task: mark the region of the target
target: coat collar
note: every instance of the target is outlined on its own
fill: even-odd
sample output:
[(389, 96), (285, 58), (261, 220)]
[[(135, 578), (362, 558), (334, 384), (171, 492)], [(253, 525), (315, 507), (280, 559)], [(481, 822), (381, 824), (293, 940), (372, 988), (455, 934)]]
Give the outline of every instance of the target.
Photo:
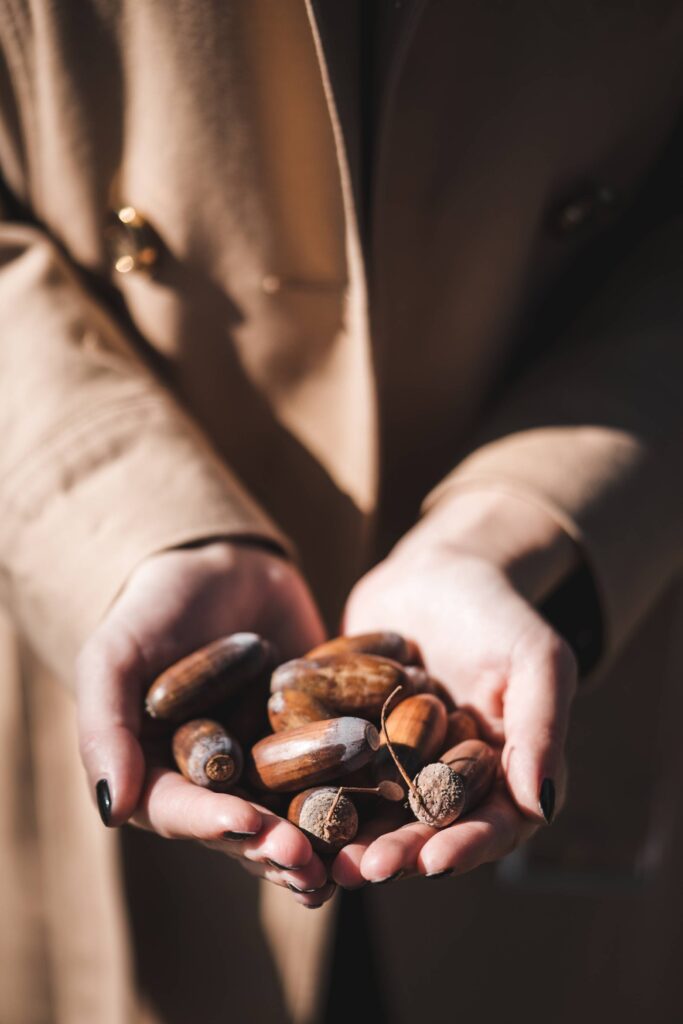
[[(316, 44), (331, 115), (339, 130), (338, 143), (342, 150), (339, 155), (346, 168), (354, 204), (354, 219), (359, 227), (362, 187), (362, 164), (360, 124), (362, 113), (360, 54), (360, 34), (362, 30), (361, 1), (340, 4), (335, 0), (305, 0)], [(375, 195), (381, 195), (381, 172), (387, 167), (386, 148), (390, 125), (396, 114), (395, 100), (404, 65), (429, 0), (376, 0), (377, 50), (373, 59), (378, 62), (377, 73), (381, 82), (377, 110), (374, 155), (380, 186), (374, 189)]]

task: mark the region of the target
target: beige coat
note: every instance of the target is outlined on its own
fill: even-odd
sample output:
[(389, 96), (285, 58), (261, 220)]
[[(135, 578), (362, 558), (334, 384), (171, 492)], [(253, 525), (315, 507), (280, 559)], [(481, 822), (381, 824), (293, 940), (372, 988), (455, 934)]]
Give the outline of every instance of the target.
[[(658, 177), (648, 177), (672, 136), (683, 85), (683, 17), (672, 2), (474, 4), (457, 0), (385, 4), (371, 250), (360, 244), (356, 34), (352, 5), (335, 0), (59, 0), (0, 0), (0, 160), (6, 191), (0, 237), (0, 590), (15, 628), (2, 625), (0, 833), (0, 1018), (4, 1024), (74, 1024), (311, 1019), (325, 978), (331, 912), (299, 914), (270, 889), (258, 915), (255, 885), (210, 852), (136, 833), (103, 831), (82, 781), (70, 697), (50, 676), (69, 682), (75, 653), (141, 559), (167, 546), (210, 535), (261, 534), (295, 549), (333, 628), (350, 585), (425, 508), (461, 487), (510, 491), (551, 511), (583, 548), (604, 605), (610, 677), (579, 705), (572, 740), (575, 789), (564, 819), (494, 879), (488, 871), (440, 887), (416, 880), (370, 893), (392, 1020), (437, 1019), (444, 1006), (473, 1011), (484, 1004), (490, 1021), (523, 1006), (527, 1021), (634, 1020), (645, 1008), (655, 1021), (675, 1020), (682, 902), (669, 879), (682, 845), (676, 787), (681, 607), (676, 605), (683, 541), (682, 425), (683, 234), (680, 145), (669, 149)], [(154, 229), (158, 258), (152, 273), (113, 270), (108, 212), (131, 203)], [(117, 252), (134, 252), (135, 227)]]

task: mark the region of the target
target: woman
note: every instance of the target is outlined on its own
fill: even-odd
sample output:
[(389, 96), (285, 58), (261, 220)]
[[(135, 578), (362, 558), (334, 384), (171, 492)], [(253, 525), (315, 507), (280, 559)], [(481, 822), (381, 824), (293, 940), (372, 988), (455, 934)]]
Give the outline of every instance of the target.
[[(259, 0), (236, 4), (11, 4), (0, 6), (3, 55), (1, 159), (7, 194), (2, 237), (2, 580), (8, 608), (31, 653), (6, 635), (7, 685), (3, 720), (9, 753), (4, 854), (13, 879), (3, 988), (9, 1022), (314, 1018), (324, 998), (332, 909), (305, 916), (293, 907), (322, 905), (335, 890), (405, 875), (461, 874), (506, 854), (551, 820), (564, 795), (564, 743), (578, 672), (595, 677), (624, 649), (634, 673), (584, 702), (571, 736), (583, 749), (564, 835), (543, 835), (535, 848), (546, 869), (568, 853), (572, 869), (539, 876), (559, 890), (537, 902), (478, 873), (445, 892), (416, 881), (380, 890), (370, 901), (391, 1020), (439, 1014), (456, 994), (460, 1011), (526, 1002), (533, 982), (538, 1019), (561, 986), (556, 1022), (576, 1016), (564, 964), (591, 984), (595, 1020), (607, 1005), (621, 1021), (645, 1005), (664, 1021), (679, 988), (667, 945), (637, 941), (652, 915), (677, 908), (664, 881), (670, 848), (657, 850), (660, 886), (635, 899), (634, 862), (648, 828), (672, 597), (680, 566), (680, 224), (676, 201), (682, 21), (673, 5), (480, 5), (432, 3), (360, 5)], [(160, 668), (219, 633), (256, 628), (294, 655), (339, 626), (352, 632), (385, 625), (415, 637), (458, 701), (476, 705), (502, 742), (506, 782), (472, 820), (434, 836), (420, 825), (357, 842), (327, 871), (295, 828), (236, 798), (190, 791), (178, 776), (148, 768), (139, 741), (139, 691)], [(199, 846), (170, 844), (130, 829), (115, 837), (96, 830), (75, 775), (76, 727), (68, 698), (45, 682), (49, 673), (75, 684), (79, 747), (103, 820), (210, 843), (268, 882), (258, 928), (254, 891)], [(629, 893), (615, 909), (599, 886), (605, 874)], [(521, 853), (505, 863), (508, 876), (539, 878)], [(118, 898), (117, 863), (122, 864), (127, 917)], [(566, 900), (566, 878), (581, 880), (580, 896)], [(654, 961), (660, 973), (655, 995), (648, 988)], [(452, 989), (454, 964), (469, 983)]]

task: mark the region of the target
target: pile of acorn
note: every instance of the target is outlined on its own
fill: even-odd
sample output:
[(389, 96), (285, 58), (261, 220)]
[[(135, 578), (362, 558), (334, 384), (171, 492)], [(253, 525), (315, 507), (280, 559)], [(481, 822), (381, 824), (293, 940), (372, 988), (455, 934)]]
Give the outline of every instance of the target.
[(173, 726), (172, 754), (179, 771), (193, 783), (220, 792), (232, 791), (280, 813), (303, 830), (319, 853), (333, 853), (354, 839), (359, 825), (359, 809), (368, 818), (377, 799), (406, 804), (416, 819), (436, 828), (445, 828), (480, 802), (490, 790), (497, 772), (498, 754), (480, 738), (477, 722), (467, 710), (457, 709), (447, 689), (428, 674), (416, 644), (395, 633), (386, 631), (359, 636), (339, 637), (314, 648), (305, 657), (279, 664), (271, 644), (255, 633), (239, 633), (217, 640), (171, 666), (154, 681), (146, 696), (146, 713)]

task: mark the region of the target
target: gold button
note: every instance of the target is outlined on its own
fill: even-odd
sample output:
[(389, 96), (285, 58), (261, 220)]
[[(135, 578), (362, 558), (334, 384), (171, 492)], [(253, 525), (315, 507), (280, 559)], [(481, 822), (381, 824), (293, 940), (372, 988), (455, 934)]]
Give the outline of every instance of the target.
[(604, 184), (596, 184), (585, 187), (572, 196), (556, 205), (551, 211), (548, 224), (555, 235), (566, 236), (575, 234), (589, 227), (600, 226), (607, 222), (617, 206), (617, 196), (614, 189)]
[(126, 205), (111, 213), (105, 236), (113, 268), (117, 273), (126, 274), (135, 271), (149, 271), (157, 263), (159, 256), (159, 239), (155, 232), (141, 213), (134, 206)]

